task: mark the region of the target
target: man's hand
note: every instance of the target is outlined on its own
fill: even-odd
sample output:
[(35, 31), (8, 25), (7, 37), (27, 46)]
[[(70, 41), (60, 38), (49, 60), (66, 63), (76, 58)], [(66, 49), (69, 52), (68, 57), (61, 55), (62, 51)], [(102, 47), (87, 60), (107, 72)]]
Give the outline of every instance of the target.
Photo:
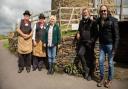
[(33, 41), (34, 46), (38, 45), (37, 44), (37, 42), (35, 41)]
[(112, 54), (115, 55), (116, 51), (114, 47), (112, 50)]
[(25, 34), (23, 35), (24, 39), (27, 39), (31, 37), (31, 35)]
[(78, 32), (76, 35), (77, 40), (81, 39), (80, 38), (80, 34)]
[(58, 48), (60, 48), (60, 45), (58, 45)]
[(46, 47), (46, 43), (44, 43), (43, 46)]

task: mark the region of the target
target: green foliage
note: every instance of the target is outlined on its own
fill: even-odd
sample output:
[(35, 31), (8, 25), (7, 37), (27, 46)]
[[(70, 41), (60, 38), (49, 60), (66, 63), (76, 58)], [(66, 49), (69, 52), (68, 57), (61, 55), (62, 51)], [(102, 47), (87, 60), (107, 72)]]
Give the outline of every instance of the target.
[(63, 31), (62, 33), (62, 36), (74, 36), (75, 35), (77, 31), (71, 30), (67, 31)]
[(0, 40), (5, 39), (7, 39), (7, 36), (4, 35), (0, 35)]
[(5, 48), (9, 48), (9, 44), (7, 38), (5, 41), (4, 39), (3, 47)]
[(70, 75), (78, 75), (79, 73), (79, 71), (75, 65), (76, 64), (70, 63), (72, 64), (68, 64), (64, 66), (64, 72)]

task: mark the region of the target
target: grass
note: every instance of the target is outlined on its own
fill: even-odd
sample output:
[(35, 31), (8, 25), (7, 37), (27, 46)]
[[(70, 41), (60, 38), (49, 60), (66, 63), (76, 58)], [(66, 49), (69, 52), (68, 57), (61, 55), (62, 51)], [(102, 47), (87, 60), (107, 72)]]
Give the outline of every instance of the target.
[(3, 35), (0, 35), (0, 40), (7, 39), (7, 36)]
[(3, 47), (5, 48), (9, 48), (8, 37), (4, 35), (0, 35), (0, 40), (4, 41), (3, 42)]
[(7, 40), (6, 38), (3, 42), (3, 47), (5, 48), (9, 48), (8, 38)]
[(68, 28), (68, 30), (66, 25), (61, 25), (60, 29), (61, 27), (61, 31), (62, 37), (65, 36), (71, 36), (76, 34), (77, 30), (72, 30), (71, 24)]
[(74, 36), (75, 35), (77, 31), (73, 30), (68, 30), (70, 31), (62, 31), (62, 36)]

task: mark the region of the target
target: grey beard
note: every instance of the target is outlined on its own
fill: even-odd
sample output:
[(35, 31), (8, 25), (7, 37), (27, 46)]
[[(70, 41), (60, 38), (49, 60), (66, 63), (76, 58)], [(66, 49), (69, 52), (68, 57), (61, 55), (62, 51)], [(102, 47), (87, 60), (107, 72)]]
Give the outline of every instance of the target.
[(89, 18), (89, 16), (84, 16), (85, 19)]
[(104, 21), (107, 17), (108, 16), (101, 16), (101, 17)]

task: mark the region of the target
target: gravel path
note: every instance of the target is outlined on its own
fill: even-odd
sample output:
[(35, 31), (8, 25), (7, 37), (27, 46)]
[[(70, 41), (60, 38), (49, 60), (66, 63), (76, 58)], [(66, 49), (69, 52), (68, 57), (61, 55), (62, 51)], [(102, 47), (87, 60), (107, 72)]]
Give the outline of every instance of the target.
[[(98, 84), (94, 81), (91, 81), (89, 82), (83, 79), (83, 78), (71, 76), (64, 74), (58, 74), (56, 73), (52, 76), (47, 75), (47, 72), (44, 68), (41, 72), (37, 71), (32, 71), (29, 73), (28, 73), (25, 71), (24, 71), (20, 74), (17, 73), (18, 68), (17, 65), (17, 57), (16, 57), (13, 55), (6, 49), (2, 47), (2, 41), (0, 41), (0, 89), (107, 89), (103, 87), (101, 88), (99, 88), (95, 85)], [(114, 80), (110, 89), (128, 89), (128, 80)]]

